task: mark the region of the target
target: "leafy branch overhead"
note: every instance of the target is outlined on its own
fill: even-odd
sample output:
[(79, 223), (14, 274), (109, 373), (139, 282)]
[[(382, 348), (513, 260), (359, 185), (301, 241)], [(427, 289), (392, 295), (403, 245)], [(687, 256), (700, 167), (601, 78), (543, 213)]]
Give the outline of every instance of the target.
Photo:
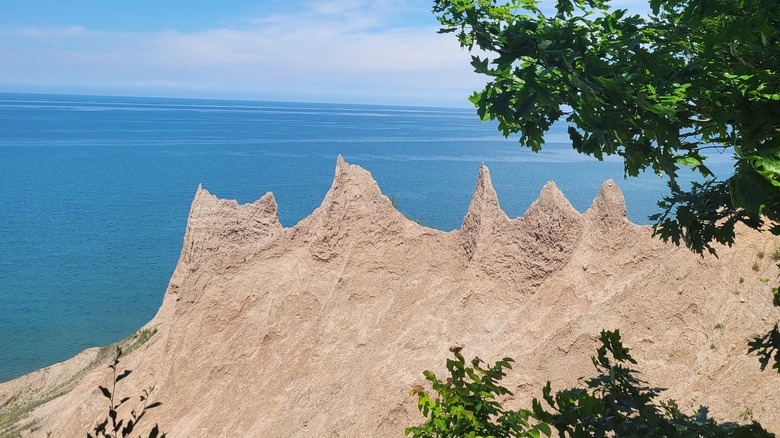
[[(646, 168), (669, 178), (670, 193), (660, 204), (664, 212), (655, 216), (655, 233), (663, 239), (686, 244), (691, 250), (715, 252), (710, 242), (733, 243), (735, 223), (742, 222), (756, 228), (768, 225), (777, 234), (780, 229), (774, 225), (780, 216), (780, 44), (780, 2), (761, 0), (650, 0), (651, 17), (628, 14), (625, 10), (610, 11), (606, 0), (558, 0), (554, 12), (546, 15), (536, 0), (435, 0), (434, 12), (442, 25), (441, 33), (455, 32), (462, 46), (474, 51), (472, 61), (475, 71), (488, 77), (489, 84), (470, 98), (482, 119), (498, 120), (498, 128), (505, 136), (518, 135), (520, 144), (537, 151), (543, 147), (545, 134), (553, 123), (564, 117), (574, 149), (599, 159), (612, 155), (623, 157), (626, 176), (636, 176)], [(707, 155), (730, 153), (736, 157), (733, 174), (715, 176), (707, 165)], [(678, 183), (678, 172), (687, 166), (700, 174), (702, 182), (689, 189)]]
[[(614, 155), (623, 158), (625, 176), (637, 176), (646, 169), (668, 178), (669, 192), (658, 204), (662, 211), (652, 217), (654, 235), (677, 244), (683, 244), (696, 253), (715, 252), (714, 243), (732, 245), (738, 222), (780, 235), (780, 15), (780, 0), (650, 0), (651, 16), (630, 15), (626, 10), (610, 10), (608, 0), (557, 0), (553, 13), (544, 12), (538, 0), (434, 0), (433, 11), (442, 26), (439, 33), (455, 33), (462, 47), (474, 52), (471, 62), (476, 72), (489, 78), (486, 87), (470, 96), (482, 120), (498, 120), (498, 129), (506, 136), (518, 135), (520, 144), (538, 152), (551, 125), (564, 118), (574, 150), (600, 159)], [(780, 332), (776, 326), (767, 336), (753, 340), (750, 351), (758, 352), (764, 369), (774, 353), (774, 366), (780, 373)], [(706, 164), (713, 154), (733, 154), (734, 170), (727, 175), (715, 175)], [(687, 167), (698, 173), (698, 179), (688, 186), (679, 182), (679, 172)]]

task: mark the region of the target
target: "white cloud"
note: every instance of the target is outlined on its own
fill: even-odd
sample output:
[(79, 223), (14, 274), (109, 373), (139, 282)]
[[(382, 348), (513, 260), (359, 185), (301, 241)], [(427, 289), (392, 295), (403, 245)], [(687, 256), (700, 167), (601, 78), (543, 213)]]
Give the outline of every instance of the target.
[[(80, 26), (30, 28), (0, 28), (0, 61), (5, 66), (0, 71), (0, 84), (26, 84), (30, 86), (63, 84), (89, 91), (89, 87), (117, 90), (142, 90), (162, 94), (172, 91), (182, 95), (189, 88), (198, 96), (209, 90), (211, 96), (265, 98), (272, 95), (274, 99), (354, 100), (401, 103), (462, 104), (472, 91), (481, 87), (485, 79), (472, 72), (469, 54), (460, 48), (452, 34), (438, 35), (435, 18), (416, 0), (308, 0), (292, 12), (246, 17), (241, 21), (201, 31), (115, 32), (95, 31)], [(647, 0), (613, 0), (612, 7), (624, 7), (638, 13)]]
[[(339, 100), (340, 96), (367, 101), (372, 99), (414, 103), (450, 103), (463, 101), (473, 88), (478, 88), (481, 79), (471, 72), (468, 55), (451, 35), (437, 35), (435, 21), (430, 16), (430, 25), (401, 27), (389, 24), (403, 15), (407, 7), (403, 1), (342, 0), (338, 1), (314, 1), (297, 13), (247, 18), (243, 23), (197, 32), (168, 31), (144, 33), (95, 32), (81, 27), (50, 29), (5, 29), (5, 37), (0, 44), (0, 59), (14, 59), (12, 67), (0, 72), (0, 84), (36, 79), (46, 81), (49, 73), (51, 83), (80, 82), (86, 85), (164, 90), (168, 88), (180, 90), (192, 85), (195, 92), (211, 87), (213, 91), (245, 92), (255, 97), (271, 92), (281, 99), (286, 91), (292, 99), (305, 99), (307, 94), (314, 100)], [(64, 36), (80, 36), (68, 41)]]

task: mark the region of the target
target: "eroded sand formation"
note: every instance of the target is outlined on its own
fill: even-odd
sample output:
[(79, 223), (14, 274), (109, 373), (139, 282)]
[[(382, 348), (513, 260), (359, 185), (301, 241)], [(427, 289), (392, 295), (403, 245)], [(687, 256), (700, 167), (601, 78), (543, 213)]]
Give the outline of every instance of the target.
[[(757, 359), (746, 354), (747, 340), (768, 330), (780, 315), (771, 305), (770, 285), (760, 280), (778, 276), (774, 261), (756, 258), (758, 250), (771, 254), (780, 243), (767, 235), (740, 228), (734, 248), (719, 248), (719, 258), (698, 256), (650, 237), (650, 229), (627, 221), (623, 196), (615, 184), (608, 180), (584, 215), (576, 211), (552, 182), (547, 184), (522, 218), (509, 219), (501, 209), (486, 166), (480, 168), (476, 190), (461, 230), (444, 232), (420, 226), (396, 211), (367, 171), (338, 159), (334, 181), (321, 206), (293, 228), (281, 227), (272, 193), (246, 206), (217, 198), (199, 187), (192, 205), (181, 255), (159, 312), (148, 325), (159, 330), (147, 343), (122, 360), (121, 367), (134, 370), (118, 390), (123, 395), (135, 395), (154, 383), (153, 400), (164, 403), (147, 415), (146, 426), (157, 423), (173, 437), (254, 436), (331, 437), (402, 437), (404, 427), (423, 421), (408, 390), (424, 380), (421, 373), (425, 368), (441, 373), (451, 345), (464, 344), (466, 357), (477, 356), (491, 362), (508, 355), (518, 361), (505, 382), (516, 393), (509, 406), (527, 405), (548, 379), (556, 390), (577, 384), (577, 377), (592, 375), (591, 359), (600, 329), (619, 329), (651, 385), (669, 388), (663, 398), (676, 398), (687, 412), (705, 403), (716, 418), (737, 419), (748, 411), (772, 431), (780, 431), (780, 375), (760, 371)], [(111, 377), (103, 366), (85, 376), (73, 391), (36, 409), (26, 421), (36, 422), (34, 436), (81, 436), (106, 415), (104, 399), (97, 388)], [(0, 396), (14, 386), (11, 382), (0, 386)], [(756, 260), (760, 271), (750, 269)]]

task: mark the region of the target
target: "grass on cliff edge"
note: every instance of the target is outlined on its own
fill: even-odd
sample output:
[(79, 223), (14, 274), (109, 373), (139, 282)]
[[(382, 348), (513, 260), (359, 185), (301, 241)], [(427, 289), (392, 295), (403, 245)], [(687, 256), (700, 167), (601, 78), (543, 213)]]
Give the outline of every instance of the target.
[(83, 377), (96, 368), (104, 366), (114, 359), (116, 348), (120, 347), (127, 354), (143, 345), (157, 332), (156, 328), (152, 327), (138, 330), (122, 341), (105, 346), (100, 348), (95, 358), (88, 364), (62, 380), (48, 387), (35, 387), (35, 395), (30, 399), (26, 399), (19, 393), (13, 395), (0, 406), (0, 437), (5, 438), (19, 437), (24, 430), (34, 430), (38, 426), (33, 422), (24, 422), (28, 414), (38, 407), (50, 401), (68, 393), (80, 382)]

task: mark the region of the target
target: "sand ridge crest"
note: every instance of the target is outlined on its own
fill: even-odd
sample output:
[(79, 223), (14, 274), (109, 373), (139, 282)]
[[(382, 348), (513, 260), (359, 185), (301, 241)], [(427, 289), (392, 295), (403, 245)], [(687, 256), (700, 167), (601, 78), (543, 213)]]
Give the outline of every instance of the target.
[[(276, 203), (270, 193), (250, 205), (221, 200), (199, 187), (193, 202), (181, 255), (159, 312), (149, 324), (159, 332), (122, 361), (134, 373), (123, 381), (122, 394), (133, 395), (154, 383), (153, 399), (164, 403), (147, 417), (173, 436), (402, 436), (404, 427), (421, 421), (408, 388), (424, 381), (420, 372), (429, 368), (441, 374), (451, 344), (466, 344), (465, 353), (491, 361), (512, 355), (518, 364), (506, 382), (517, 395), (508, 405), (526, 405), (550, 379), (555, 389), (573, 385), (591, 371), (590, 359), (600, 329), (620, 328), (647, 381), (664, 388), (688, 410), (707, 404), (716, 417), (734, 419), (747, 408), (771, 430), (780, 430), (780, 420), (774, 414), (780, 402), (780, 376), (759, 372), (757, 359), (745, 355), (746, 339), (769, 328), (780, 315), (771, 305), (771, 288), (760, 280), (777, 276), (777, 268), (770, 260), (761, 261), (760, 272), (750, 269), (757, 250), (780, 247), (778, 239), (740, 227), (735, 247), (719, 249), (720, 258), (703, 258), (651, 238), (649, 228), (631, 224), (625, 217), (625, 200), (614, 182), (606, 182), (589, 210), (580, 215), (553, 183), (548, 183), (524, 216), (510, 220), (501, 209), (486, 166), (481, 166), (475, 192), (461, 228), (448, 233), (418, 225), (395, 210), (367, 171), (338, 158), (333, 183), (319, 208), (295, 226), (284, 229), (278, 222)], [(86, 376), (71, 393), (38, 407), (27, 421), (36, 422), (35, 437), (53, 429), (65, 436), (82, 436), (106, 411), (97, 385), (106, 384), (107, 369), (98, 369)]]

